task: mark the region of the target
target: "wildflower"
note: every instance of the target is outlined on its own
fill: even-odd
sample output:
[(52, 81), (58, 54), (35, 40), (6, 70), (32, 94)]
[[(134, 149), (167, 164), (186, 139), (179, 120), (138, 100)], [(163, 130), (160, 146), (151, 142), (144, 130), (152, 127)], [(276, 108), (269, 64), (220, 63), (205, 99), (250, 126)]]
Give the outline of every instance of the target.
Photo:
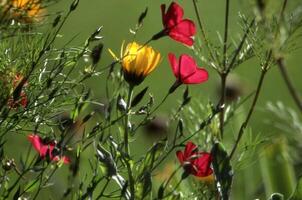
[(55, 162), (61, 161), (66, 164), (68, 164), (70, 163), (70, 159), (66, 156), (62, 156), (58, 155), (56, 141), (45, 141), (39, 136), (34, 134), (30, 134), (28, 137), (29, 140), (32, 144), (34, 148), (39, 154), (42, 159), (48, 158), (52, 161), (57, 161)]
[[(123, 51), (123, 46), (122, 44), (121, 51), (121, 62), (122, 68), (124, 75), (125, 80), (131, 85), (133, 86), (138, 85), (144, 80), (144, 78), (148, 75), (155, 69), (158, 64), (160, 60), (160, 53), (155, 51), (152, 47), (145, 45), (141, 45), (135, 42), (133, 42), (128, 44), (124, 50)], [(117, 60), (119, 60), (113, 53), (111, 50), (109, 50), (113, 57)]]
[(9, 8), (12, 14), (15, 19), (19, 19), (26, 22), (33, 22), (34, 20), (38, 20), (38, 18), (43, 12), (44, 11), (41, 6), (39, 0), (12, 0)]
[(161, 5), (162, 17), (162, 19), (166, 34), (173, 39), (186, 45), (191, 46), (193, 45), (194, 41), (192, 38), (195, 34), (196, 30), (194, 22), (188, 19), (183, 19), (184, 12), (182, 7), (176, 3), (172, 1), (166, 13), (166, 5), (164, 4)]
[(191, 174), (197, 177), (205, 177), (210, 175), (214, 172), (213, 171), (210, 166), (211, 164), (212, 157), (210, 153), (204, 152), (198, 152), (198, 148), (197, 147), (194, 143), (190, 142), (189, 141), (186, 145), (184, 152), (180, 151), (175, 152), (180, 163), (183, 167), (186, 173)]
[(201, 68), (198, 67), (194, 59), (188, 55), (184, 54), (180, 56), (179, 60), (177, 60), (174, 54), (170, 53), (169, 53), (168, 57), (173, 72), (179, 83), (180, 84), (184, 83), (185, 84), (198, 84), (204, 82), (208, 80), (208, 73), (205, 69)]
[[(13, 96), (9, 98), (7, 103), (10, 108), (15, 109), (20, 106), (24, 108), (27, 106), (28, 102), (27, 95), (23, 90), (23, 88), (17, 96), (14, 96), (14, 93)], [(21, 81), (22, 81), (23, 77), (22, 75), (18, 74), (16, 74), (13, 81), (13, 90), (15, 90), (18, 86)], [(28, 84), (26, 81), (22, 87), (26, 87)]]
[(7, 103), (10, 108), (15, 109), (19, 107), (20, 105), (23, 109), (24, 108), (27, 106), (28, 102), (27, 96), (26, 96), (25, 92), (21, 91), (21, 92), (17, 100), (13, 100), (15, 99), (13, 97), (8, 99), (8, 102)]

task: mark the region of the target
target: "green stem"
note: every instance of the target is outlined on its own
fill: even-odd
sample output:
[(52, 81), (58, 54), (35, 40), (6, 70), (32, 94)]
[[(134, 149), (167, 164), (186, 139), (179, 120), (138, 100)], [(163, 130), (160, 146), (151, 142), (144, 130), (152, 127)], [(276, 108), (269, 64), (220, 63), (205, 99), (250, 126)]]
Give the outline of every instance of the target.
[(253, 100), (252, 104), (250, 108), (247, 116), (245, 120), (241, 126), (236, 140), (232, 150), (229, 157), (231, 159), (233, 156), (243, 135), (246, 128), (254, 111), (255, 107), (259, 97), (260, 92), (262, 88), (263, 82), (271, 60), (272, 54), (272, 50), (270, 50), (267, 60), (264, 66), (263, 66), (259, 81), (257, 86), (256, 93)]
[(132, 170), (131, 165), (129, 161), (131, 160), (130, 154), (129, 143), (129, 128), (128, 126), (130, 118), (131, 106), (131, 102), (133, 94), (133, 90), (134, 86), (133, 85), (129, 85), (128, 96), (126, 108), (125, 126), (124, 139), (125, 151), (127, 158), (125, 159), (126, 167), (127, 167), (129, 183), (131, 196), (130, 195), (130, 200), (134, 200), (135, 194), (135, 185)]
[(279, 66), (280, 72), (286, 84), (291, 95), (300, 111), (302, 112), (302, 102), (299, 95), (294, 86), (290, 78), (286, 68), (285, 63), (283, 58), (279, 58), (278, 60), (277, 58), (277, 65)]
[(223, 63), (222, 70), (220, 74), (221, 80), (221, 92), (220, 105), (221, 109), (220, 116), (220, 135), (221, 139), (223, 138), (224, 130), (224, 123), (225, 107), (224, 103), (225, 105), (226, 82), (228, 74), (227, 65), (227, 52), (228, 34), (229, 15), (230, 0), (226, 0), (225, 15), (225, 25), (224, 34), (223, 53)]
[(202, 36), (205, 42), (205, 45), (209, 52), (210, 56), (214, 63), (215, 59), (216, 60), (212, 51), (210, 47), (210, 43), (207, 37), (205, 30), (204, 30), (200, 14), (196, 1), (197, 0), (192, 0), (194, 7), (195, 12), (198, 24), (200, 28)]

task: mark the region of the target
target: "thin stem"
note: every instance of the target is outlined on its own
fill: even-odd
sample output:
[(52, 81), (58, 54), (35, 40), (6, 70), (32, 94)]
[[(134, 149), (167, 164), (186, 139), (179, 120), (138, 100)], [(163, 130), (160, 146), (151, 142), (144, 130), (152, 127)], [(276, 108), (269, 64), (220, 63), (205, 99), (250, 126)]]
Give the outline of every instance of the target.
[(229, 16), (229, 8), (230, 0), (226, 0), (225, 17), (225, 23), (224, 36), (223, 53), (223, 70), (226, 70), (227, 66), (226, 57), (227, 59), (227, 48), (228, 36), (228, 32)]
[(223, 139), (224, 129), (224, 124), (225, 108), (225, 103), (226, 89), (226, 85), (227, 75), (229, 74), (225, 73), (222, 73), (220, 77), (221, 77), (221, 97), (219, 105), (220, 105), (221, 111), (219, 116), (220, 124), (219, 129), (220, 127), (220, 135), (221, 139)]
[(302, 103), (301, 99), (292, 82), (290, 78), (285, 65), (284, 58), (280, 58), (278, 59), (277, 60), (277, 65), (279, 66), (280, 72), (286, 84), (291, 95), (293, 99), (300, 111), (301, 113), (302, 111)]
[[(247, 126), (254, 111), (256, 104), (258, 100), (259, 96), (263, 83), (266, 73), (269, 67), (269, 65), (273, 55), (273, 49), (271, 48), (268, 52), (267, 60), (262, 68), (262, 72), (259, 80), (258, 83), (255, 96), (254, 97), (252, 104), (250, 108), (247, 116), (245, 120), (241, 126), (236, 140), (232, 150), (229, 157), (230, 160), (233, 156), (237, 148)], [(279, 34), (280, 24), (284, 14), (288, 0), (284, 0), (283, 4), (278, 21), (277, 27), (274, 37), (275, 40), (277, 38)]]
[(244, 36), (243, 36), (237, 49), (236, 50), (236, 51), (231, 61), (227, 70), (227, 73), (229, 73), (232, 69), (234, 66), (238, 56), (241, 51), (241, 48), (242, 50), (244, 44), (251, 29), (255, 23), (255, 17), (251, 22), (249, 26), (245, 32)]
[(229, 15), (229, 8), (230, 0), (226, 0), (225, 17), (225, 24), (224, 35), (223, 54), (223, 62), (222, 71), (220, 75), (221, 79), (221, 93), (220, 104), (221, 110), (219, 120), (220, 118), (220, 134), (221, 138), (223, 138), (224, 130), (224, 122), (225, 108), (225, 104), (226, 86), (226, 82), (228, 74), (227, 65), (227, 51), (228, 33)]
[(126, 165), (128, 173), (129, 182), (131, 197), (130, 195), (130, 200), (134, 200), (135, 194), (135, 188), (133, 175), (130, 162), (129, 163), (130, 158), (129, 139), (129, 130), (128, 126), (130, 118), (129, 117), (131, 110), (131, 103), (133, 92), (133, 87), (131, 84), (129, 87), (128, 94), (127, 105), (126, 109), (125, 126), (124, 138), (125, 152), (127, 157), (125, 160)]
[(205, 42), (205, 46), (206, 46), (213, 61), (215, 61), (215, 58), (212, 52), (210, 47), (210, 43), (207, 37), (205, 30), (204, 30), (200, 14), (196, 1), (197, 0), (192, 0), (194, 7), (195, 12), (197, 19), (198, 24), (201, 31), (202, 36)]
[(150, 117), (154, 112), (158, 110), (158, 109), (167, 99), (171, 93), (168, 92), (162, 100), (151, 112), (146, 115), (146, 116), (138, 125), (133, 131), (134, 132), (135, 132), (144, 124), (148, 117)]
[(264, 66), (263, 66), (259, 81), (257, 86), (256, 93), (253, 100), (252, 104), (250, 108), (247, 116), (245, 120), (241, 126), (236, 140), (232, 150), (229, 157), (231, 159), (233, 156), (243, 135), (246, 128), (248, 124), (253, 113), (260, 94), (265, 76), (268, 69), (269, 65), (272, 55), (272, 50), (270, 50), (268, 57)]

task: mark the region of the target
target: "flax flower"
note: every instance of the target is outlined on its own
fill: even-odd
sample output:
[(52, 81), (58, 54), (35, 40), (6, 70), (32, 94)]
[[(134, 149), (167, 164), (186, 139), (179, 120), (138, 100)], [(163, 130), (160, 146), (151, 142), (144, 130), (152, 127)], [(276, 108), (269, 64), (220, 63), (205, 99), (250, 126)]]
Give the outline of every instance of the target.
[(60, 151), (57, 146), (56, 141), (45, 141), (39, 136), (34, 134), (30, 134), (29, 136), (28, 134), (28, 139), (31, 143), (34, 148), (39, 154), (41, 159), (45, 159), (46, 158), (52, 161), (58, 162), (61, 161), (65, 164), (69, 164), (71, 162), (69, 157), (59, 155), (59, 151)]
[(184, 151), (177, 151), (176, 155), (180, 163), (183, 167), (186, 173), (191, 174), (197, 177), (206, 177), (212, 174), (214, 172), (211, 168), (212, 155), (210, 153), (204, 152), (200, 152), (198, 151), (198, 147), (193, 143), (192, 142), (188, 142), (185, 147)]
[(125, 80), (132, 86), (135, 86), (140, 84), (144, 79), (147, 76), (156, 68), (160, 61), (161, 56), (159, 52), (155, 51), (152, 47), (145, 45), (141, 45), (135, 42), (132, 42), (127, 45), (125, 49), (124, 48), (122, 44), (121, 51), (121, 58), (119, 59), (116, 57), (114, 53), (110, 50), (109, 51), (114, 58), (121, 61), (122, 68), (124, 75)]
[(194, 23), (192, 20), (186, 19), (183, 18), (184, 14), (184, 10), (181, 6), (174, 2), (172, 2), (169, 7), (167, 11), (166, 10), (166, 5), (164, 4), (161, 5), (162, 17), (163, 24), (167, 35), (176, 41), (180, 42), (186, 45), (191, 46), (195, 43), (192, 37), (196, 34), (196, 28)]

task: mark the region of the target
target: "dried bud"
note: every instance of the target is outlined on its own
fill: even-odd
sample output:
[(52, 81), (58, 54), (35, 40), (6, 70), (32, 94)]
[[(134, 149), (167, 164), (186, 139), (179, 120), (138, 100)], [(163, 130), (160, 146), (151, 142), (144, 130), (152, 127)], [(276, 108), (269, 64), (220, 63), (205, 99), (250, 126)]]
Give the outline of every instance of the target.
[(15, 163), (14, 159), (7, 159), (6, 161), (5, 159), (2, 165), (2, 168), (6, 171), (10, 171), (11, 169), (15, 167)]

